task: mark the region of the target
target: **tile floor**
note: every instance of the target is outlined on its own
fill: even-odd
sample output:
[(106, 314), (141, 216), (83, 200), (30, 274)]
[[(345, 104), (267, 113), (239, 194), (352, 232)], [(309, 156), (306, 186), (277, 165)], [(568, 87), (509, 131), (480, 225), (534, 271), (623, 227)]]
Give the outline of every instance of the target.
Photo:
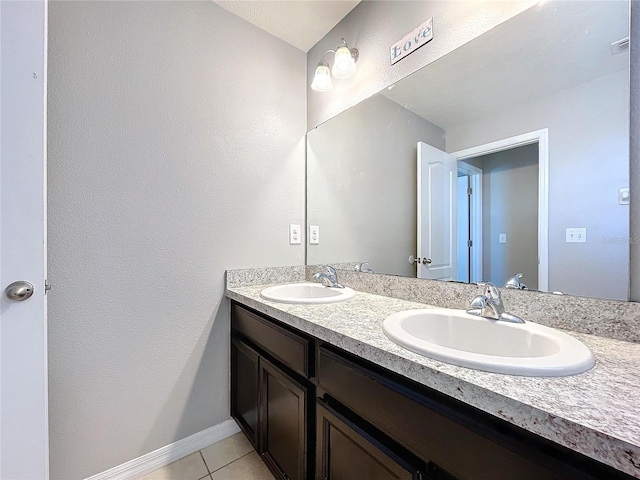
[(242, 432), (240, 432), (166, 466), (142, 477), (138, 480), (271, 480), (275, 479), (269, 471)]

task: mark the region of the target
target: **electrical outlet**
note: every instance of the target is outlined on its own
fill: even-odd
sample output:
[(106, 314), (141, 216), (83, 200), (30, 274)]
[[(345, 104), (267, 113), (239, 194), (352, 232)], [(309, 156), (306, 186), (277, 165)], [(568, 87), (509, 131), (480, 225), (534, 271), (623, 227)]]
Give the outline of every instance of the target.
[(300, 225), (289, 224), (289, 243), (292, 245), (297, 244), (301, 244), (301, 229)]
[(310, 225), (309, 228), (309, 243), (312, 244), (319, 244), (319, 226), (315, 225)]
[(506, 243), (507, 241), (507, 235), (503, 233), (501, 234), (499, 234), (499, 243)]
[(587, 228), (566, 228), (566, 243), (587, 243)]

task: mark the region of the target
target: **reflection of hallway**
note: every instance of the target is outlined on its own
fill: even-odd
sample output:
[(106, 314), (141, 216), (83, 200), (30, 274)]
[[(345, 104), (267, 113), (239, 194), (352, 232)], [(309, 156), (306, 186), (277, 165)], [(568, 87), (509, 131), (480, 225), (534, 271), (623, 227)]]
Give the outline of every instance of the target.
[[(503, 285), (505, 281), (516, 273), (524, 273), (523, 281), (532, 289), (538, 289), (538, 144), (536, 143), (473, 158), (463, 161), (482, 170), (482, 280), (492, 282), (498, 285)], [(459, 208), (459, 214), (469, 216), (468, 212)]]

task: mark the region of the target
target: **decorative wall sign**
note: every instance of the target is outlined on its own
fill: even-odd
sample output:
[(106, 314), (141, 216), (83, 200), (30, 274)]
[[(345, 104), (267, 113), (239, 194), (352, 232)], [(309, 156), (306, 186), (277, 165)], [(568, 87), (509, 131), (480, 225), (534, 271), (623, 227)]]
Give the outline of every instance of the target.
[(390, 54), (391, 66), (400, 60), (430, 41), (433, 37), (433, 17), (432, 17), (408, 34), (401, 40), (390, 47)]

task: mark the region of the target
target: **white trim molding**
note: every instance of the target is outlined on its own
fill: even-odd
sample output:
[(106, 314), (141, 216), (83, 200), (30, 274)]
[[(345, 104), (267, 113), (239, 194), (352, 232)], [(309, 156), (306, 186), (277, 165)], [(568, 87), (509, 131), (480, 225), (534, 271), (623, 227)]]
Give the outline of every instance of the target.
[(90, 477), (84, 480), (121, 480), (138, 478), (195, 452), (210, 445), (226, 438), (240, 431), (234, 420), (230, 419), (221, 423), (153, 451), (115, 467)]
[(521, 146), (538, 143), (539, 175), (538, 210), (538, 289), (542, 291), (548, 291), (548, 279), (549, 275), (548, 259), (549, 255), (548, 244), (548, 225), (549, 215), (548, 204), (549, 182), (549, 150), (548, 129), (545, 128), (493, 142), (452, 153), (458, 161), (510, 149)]
[(458, 163), (458, 171), (464, 173), (469, 176), (471, 186), (472, 190), (470, 216), (471, 220), (471, 233), (472, 247), (470, 257), (471, 267), (469, 283), (477, 283), (482, 281), (483, 264), (482, 243), (483, 234), (482, 217), (482, 169), (476, 167), (470, 164), (464, 163)]

